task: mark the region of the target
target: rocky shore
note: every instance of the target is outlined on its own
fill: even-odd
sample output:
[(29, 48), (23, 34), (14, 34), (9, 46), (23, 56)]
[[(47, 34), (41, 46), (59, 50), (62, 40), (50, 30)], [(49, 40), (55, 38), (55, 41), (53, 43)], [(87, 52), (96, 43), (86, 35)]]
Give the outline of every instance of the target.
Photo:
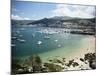
[(41, 59), (38, 55), (34, 55), (30, 56), (24, 60), (12, 59), (12, 65), (11, 63), (12, 67), (12, 74), (23, 74), (32, 73), (36, 73), (51, 72), (59, 72), (73, 70), (85, 70), (96, 69), (96, 54), (94, 53), (87, 53), (86, 55), (85, 53), (83, 58), (81, 57), (74, 58), (70, 60), (68, 60), (65, 58), (59, 58), (61, 59), (57, 58), (53, 59), (49, 59), (48, 62), (44, 62), (44, 64)]

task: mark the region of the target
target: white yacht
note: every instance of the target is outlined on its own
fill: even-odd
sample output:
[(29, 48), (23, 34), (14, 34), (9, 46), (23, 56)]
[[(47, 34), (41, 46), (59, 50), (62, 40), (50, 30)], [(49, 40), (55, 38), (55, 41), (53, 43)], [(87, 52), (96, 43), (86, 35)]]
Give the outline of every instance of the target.
[(38, 41), (37, 43), (38, 45), (42, 44), (42, 41)]
[(22, 39), (18, 39), (18, 41), (24, 43), (22, 42), (26, 42), (26, 40)]
[(50, 39), (50, 37), (48, 36), (44, 36), (44, 39)]
[(53, 40), (56, 42), (58, 42), (58, 40)]

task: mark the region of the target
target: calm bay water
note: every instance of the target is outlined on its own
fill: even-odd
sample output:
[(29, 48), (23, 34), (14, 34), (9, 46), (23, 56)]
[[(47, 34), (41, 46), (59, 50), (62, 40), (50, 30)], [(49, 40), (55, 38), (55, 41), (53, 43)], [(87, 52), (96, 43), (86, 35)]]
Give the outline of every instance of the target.
[[(86, 42), (82, 40), (84, 39), (88, 37), (89, 36), (80, 35), (72, 34), (64, 32), (65, 29), (55, 28), (47, 28), (37, 27), (39, 28), (35, 27), (12, 27), (12, 48), (11, 46), (12, 50), (12, 57), (15, 58), (20, 58), (29, 56), (35, 54), (37, 54), (41, 56), (41, 58), (48, 58), (54, 56), (52, 57), (57, 56), (61, 56), (66, 55), (72, 52), (75, 52), (75, 50), (80, 48), (85, 46), (83, 45), (87, 43)], [(38, 43), (41, 42), (40, 44)]]

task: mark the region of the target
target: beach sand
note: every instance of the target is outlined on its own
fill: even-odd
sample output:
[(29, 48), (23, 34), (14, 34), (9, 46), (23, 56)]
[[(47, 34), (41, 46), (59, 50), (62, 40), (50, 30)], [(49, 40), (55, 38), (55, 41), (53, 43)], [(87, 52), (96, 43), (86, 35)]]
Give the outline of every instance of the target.
[(89, 36), (91, 37), (85, 39), (83, 39), (88, 41), (86, 42), (90, 42), (86, 44), (84, 48), (80, 49), (73, 53), (67, 56), (66, 57), (66, 62), (68, 62), (70, 60), (74, 59), (74, 62), (78, 62), (79, 66), (75, 67), (71, 66), (70, 69), (68, 66), (67, 70), (65, 69), (64, 71), (71, 70), (75, 70), (88, 69), (92, 69), (89, 67), (89, 63), (88, 61), (86, 65), (84, 62), (80, 61), (80, 58), (84, 58), (84, 55), (88, 53), (96, 53), (96, 38), (93, 36)]
[(68, 55), (67, 57), (66, 55), (67, 60), (71, 59), (74, 58), (72, 59), (77, 58), (84, 57), (84, 54), (91, 53), (95, 53), (96, 51), (96, 40), (94, 36), (88, 36), (90, 37), (82, 40), (85, 41), (86, 39), (87, 43), (84, 45), (86, 46), (77, 50), (75, 50), (77, 51), (73, 53)]

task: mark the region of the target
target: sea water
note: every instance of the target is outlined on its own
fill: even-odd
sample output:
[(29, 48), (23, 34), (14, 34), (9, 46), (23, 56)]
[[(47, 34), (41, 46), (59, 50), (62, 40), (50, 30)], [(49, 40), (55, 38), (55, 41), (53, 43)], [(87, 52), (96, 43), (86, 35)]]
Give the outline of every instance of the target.
[[(86, 42), (82, 40), (84, 39), (88, 37), (89, 36), (83, 35), (71, 34), (67, 32), (64, 31), (68, 29), (60, 28), (55, 28), (39, 27), (12, 27), (11, 38), (12, 38), (11, 40), (11, 44), (14, 46), (11, 46), (12, 54), (12, 58), (21, 58), (26, 57), (32, 55), (38, 55), (43, 59), (45, 60), (51, 57), (51, 58), (53, 57), (60, 56), (64, 56), (76, 51), (76, 50), (81, 48), (82, 46), (83, 48), (85, 43), (86, 45)], [(38, 44), (39, 40), (42, 43)], [(49, 37), (50, 38), (45, 38), (45, 36)]]

